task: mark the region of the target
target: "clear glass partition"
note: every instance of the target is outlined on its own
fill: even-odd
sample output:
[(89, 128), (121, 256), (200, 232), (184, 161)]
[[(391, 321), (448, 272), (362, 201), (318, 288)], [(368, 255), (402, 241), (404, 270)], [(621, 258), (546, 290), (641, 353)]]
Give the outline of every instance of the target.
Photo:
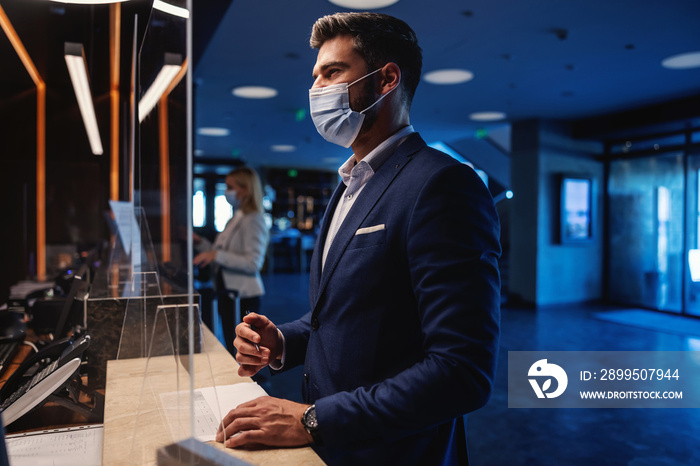
[[(25, 294), (10, 303), (14, 310), (28, 311), (29, 298), (44, 307), (44, 317), (60, 308), (59, 324), (34, 319), (33, 326), (43, 345), (80, 343), (74, 351), (51, 353), (50, 366), (68, 354), (74, 355), (51, 380), (51, 391), (64, 407), (75, 407), (76, 419), (51, 421), (51, 426), (93, 424), (93, 450), (102, 450), (102, 464), (155, 464), (160, 453), (181, 458), (206, 445), (208, 458), (224, 455), (220, 462), (230, 464), (232, 454), (257, 463), (275, 464), (279, 452), (231, 452), (212, 440), (224, 413), (238, 404), (266, 394), (259, 385), (237, 375), (237, 363), (201, 320), (200, 299), (193, 286), (192, 227), (230, 217), (230, 206), (212, 213), (206, 210), (216, 196), (216, 190), (193, 179), (192, 143), (191, 20), (192, 0), (172, 0), (167, 3), (142, 0), (97, 4), (3, 0), (0, 15), (16, 26), (16, 39), (24, 45), (26, 57), (0, 41), (0, 50), (7, 59), (0, 77), (3, 90), (0, 107), (8, 117), (0, 130), (5, 143), (0, 155), (9, 174), (3, 187), (12, 223), (3, 252), (8, 262), (18, 264), (15, 276), (0, 278)], [(78, 56), (89, 80), (83, 87), (94, 106), (103, 153), (90, 144), (64, 57), (65, 43), (81, 41)], [(316, 455), (302, 450), (285, 452), (292, 463), (305, 464)], [(30, 428), (40, 430), (49, 422), (39, 414)], [(305, 227), (314, 228), (313, 209), (308, 209)], [(44, 60), (36, 67), (26, 65), (33, 60)]]

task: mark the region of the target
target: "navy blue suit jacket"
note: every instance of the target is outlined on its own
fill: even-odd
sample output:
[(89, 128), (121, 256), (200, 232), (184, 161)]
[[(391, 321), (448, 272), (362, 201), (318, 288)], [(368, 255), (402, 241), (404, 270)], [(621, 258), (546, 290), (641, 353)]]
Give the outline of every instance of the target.
[(310, 276), (310, 312), (297, 321), (278, 326), (286, 338), (285, 369), (304, 363), (303, 394), (306, 402), (315, 403), (323, 446), (315, 449), (330, 464), (456, 464), (458, 456), (467, 454), (462, 415), (486, 404), (493, 384), (500, 326), (499, 223), (492, 198), (481, 180), (471, 168), (428, 146), (416, 132), (408, 137), (375, 173), (359, 195), (332, 243), (322, 272), (321, 264), (324, 240), (335, 207), (346, 186), (341, 183), (330, 201), (313, 254)]

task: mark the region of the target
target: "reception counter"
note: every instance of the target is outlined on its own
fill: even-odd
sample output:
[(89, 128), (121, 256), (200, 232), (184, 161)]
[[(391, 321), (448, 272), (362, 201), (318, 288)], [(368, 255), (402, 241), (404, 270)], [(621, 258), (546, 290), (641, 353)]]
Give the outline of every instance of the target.
[[(134, 359), (112, 360), (107, 362), (106, 398), (104, 419), (103, 466), (133, 464), (157, 464), (157, 450), (176, 441), (171, 433), (172, 427), (171, 415), (164, 412), (160, 394), (189, 389), (188, 358), (184, 358), (180, 361), (172, 356), (161, 356), (148, 359)], [(208, 329), (204, 328), (204, 352), (194, 355), (194, 389), (215, 385), (222, 386), (253, 381), (237, 375), (238, 364)], [(324, 464), (310, 447), (257, 450), (228, 449), (214, 441), (208, 441), (210, 446), (254, 465), (307, 465)]]

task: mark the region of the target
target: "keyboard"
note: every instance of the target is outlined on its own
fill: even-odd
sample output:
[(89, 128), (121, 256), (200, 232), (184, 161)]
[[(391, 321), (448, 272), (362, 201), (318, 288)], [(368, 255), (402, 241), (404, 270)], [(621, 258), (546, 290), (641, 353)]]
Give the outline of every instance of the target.
[(25, 360), (13, 373), (7, 380), (0, 390), (0, 409), (2, 413), (3, 426), (7, 426), (26, 413), (41, 405), (53, 394), (61, 389), (78, 372), (81, 362), (81, 356), (90, 343), (90, 336), (86, 334), (75, 338), (71, 337), (53, 342)]
[(60, 366), (61, 361), (57, 360), (47, 366), (21, 385), (8, 397), (3, 401), (1, 407), (4, 427), (8, 425), (41, 403), (50, 395), (63, 386), (79, 368), (81, 362), (80, 358), (75, 358), (67, 362), (63, 362)]

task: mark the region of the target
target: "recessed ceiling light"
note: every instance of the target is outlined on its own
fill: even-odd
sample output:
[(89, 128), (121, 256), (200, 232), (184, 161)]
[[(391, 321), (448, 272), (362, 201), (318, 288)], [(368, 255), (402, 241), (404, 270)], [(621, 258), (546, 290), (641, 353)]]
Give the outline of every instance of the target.
[(501, 120), (506, 118), (506, 114), (502, 112), (492, 111), (485, 111), (483, 112), (477, 112), (470, 114), (469, 118), (474, 121), (496, 121)]
[(462, 69), (444, 69), (432, 71), (424, 75), (424, 79), (428, 82), (434, 84), (446, 85), (459, 84), (472, 80), (474, 76), (472, 72)]
[(296, 150), (296, 146), (295, 145), (285, 144), (278, 144), (270, 146), (270, 149), (275, 152), (292, 152)]
[(213, 136), (222, 137), (230, 135), (230, 130), (226, 128), (216, 127), (202, 127), (197, 130), (197, 134), (205, 136)]
[(278, 93), (276, 89), (268, 87), (262, 86), (241, 86), (233, 89), (232, 94), (237, 97), (253, 99), (264, 99), (276, 97)]
[(329, 2), (335, 5), (346, 8), (360, 10), (372, 9), (376, 9), (386, 7), (395, 4), (400, 0), (329, 0)]
[(666, 58), (662, 61), (662, 66), (669, 69), (687, 69), (700, 67), (700, 51), (694, 51), (696, 52), (691, 52), (674, 55)]

